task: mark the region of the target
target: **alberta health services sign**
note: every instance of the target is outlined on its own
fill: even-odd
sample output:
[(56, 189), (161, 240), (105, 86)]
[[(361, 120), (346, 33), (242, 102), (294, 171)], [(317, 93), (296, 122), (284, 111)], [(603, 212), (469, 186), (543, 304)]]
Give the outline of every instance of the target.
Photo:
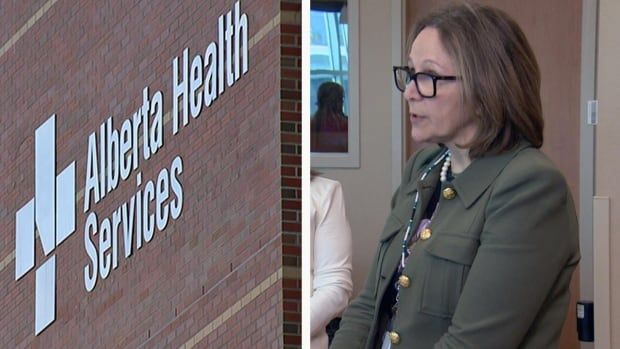
[[(180, 176), (183, 172), (183, 160), (178, 154), (167, 168), (161, 169), (157, 178), (145, 180), (139, 170), (135, 176), (137, 191), (113, 211), (110, 217), (100, 217), (91, 205), (91, 199), (96, 205), (117, 187), (120, 181), (127, 181), (138, 168), (140, 161), (147, 161), (164, 146), (163, 93), (159, 90), (151, 95), (147, 85), (142, 92), (142, 105), (116, 129), (112, 117), (103, 122), (98, 130), (89, 134), (86, 161), (83, 212), (86, 216), (83, 234), (85, 251), (88, 257), (83, 268), (83, 278), (86, 291), (91, 292), (99, 279), (105, 280), (118, 265), (120, 239), (123, 246), (122, 255), (127, 258), (153, 239), (155, 231), (163, 231), (170, 220), (176, 220), (181, 214), (183, 207), (183, 188)], [(76, 211), (75, 160), (56, 175), (56, 114), (52, 116), (35, 130), (35, 170), (34, 197), (16, 212), (15, 277), (17, 281), (35, 267), (35, 230), (39, 233), (42, 249), (47, 259), (37, 267), (35, 278), (35, 334), (37, 335), (54, 322), (56, 313), (56, 257), (53, 250), (76, 231)], [(203, 56), (197, 53), (189, 63), (189, 48), (185, 48), (181, 59), (175, 57), (172, 61), (172, 136), (189, 124), (189, 114), (193, 118), (199, 117), (203, 106), (210, 107), (225, 89), (225, 83), (229, 88), (248, 71), (248, 19), (246, 13), (240, 14), (240, 5), (237, 0), (233, 9), (218, 19), (218, 42), (210, 42)], [(149, 211), (150, 203), (154, 203), (155, 210)]]

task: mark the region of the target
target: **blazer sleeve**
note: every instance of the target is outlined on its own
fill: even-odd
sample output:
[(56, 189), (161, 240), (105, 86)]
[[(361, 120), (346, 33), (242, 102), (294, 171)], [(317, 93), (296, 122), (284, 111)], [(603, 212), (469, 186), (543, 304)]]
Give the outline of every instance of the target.
[(318, 223), (314, 237), (314, 266), (313, 293), (310, 299), (311, 315), (311, 335), (314, 336), (325, 331), (325, 327), (332, 319), (341, 314), (347, 305), (353, 289), (351, 274), (351, 231), (346, 216), (342, 189), (339, 183), (334, 182), (322, 204), (321, 210), (324, 214)]
[(486, 219), (480, 237), (480, 244), (448, 330), (435, 345), (435, 349), (454, 348), (517, 348), (531, 326), (563, 269), (578, 262), (577, 220), (569, 191), (562, 175), (550, 165), (538, 165), (514, 159), (496, 179), (485, 212)]

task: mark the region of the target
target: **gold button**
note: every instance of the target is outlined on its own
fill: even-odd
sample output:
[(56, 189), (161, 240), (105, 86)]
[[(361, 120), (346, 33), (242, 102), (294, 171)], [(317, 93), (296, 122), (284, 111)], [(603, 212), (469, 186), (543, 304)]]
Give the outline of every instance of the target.
[(400, 342), (400, 336), (396, 331), (393, 331), (389, 332), (389, 337), (392, 344), (399, 344)]
[(432, 234), (432, 232), (430, 228), (426, 228), (421, 232), (420, 237), (421, 240), (426, 240), (430, 238)]
[(449, 187), (447, 188), (445, 188), (442, 193), (444, 198), (448, 200), (452, 200), (456, 195), (456, 193), (454, 189)]
[(405, 275), (401, 275), (398, 280), (399, 284), (401, 287), (408, 288), (410, 285), (410, 279), (409, 277)]

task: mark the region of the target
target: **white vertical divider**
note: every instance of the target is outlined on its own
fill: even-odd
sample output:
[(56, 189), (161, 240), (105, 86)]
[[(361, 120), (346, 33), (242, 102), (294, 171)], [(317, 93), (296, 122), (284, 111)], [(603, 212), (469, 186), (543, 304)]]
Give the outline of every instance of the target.
[(609, 197), (595, 196), (593, 200), (593, 238), (594, 300), (594, 345), (595, 349), (611, 349), (611, 311), (610, 248), (611, 244), (610, 237), (610, 201)]

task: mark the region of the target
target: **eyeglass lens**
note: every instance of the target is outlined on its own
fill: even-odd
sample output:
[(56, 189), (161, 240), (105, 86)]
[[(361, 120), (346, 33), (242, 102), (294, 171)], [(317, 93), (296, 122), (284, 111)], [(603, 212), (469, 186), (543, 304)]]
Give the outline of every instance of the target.
[(404, 92), (408, 84), (412, 82), (415, 78), (418, 91), (422, 96), (427, 97), (434, 95), (434, 82), (432, 76), (422, 73), (415, 74), (411, 74), (405, 70), (398, 70), (397, 72), (398, 76), (399, 88)]

